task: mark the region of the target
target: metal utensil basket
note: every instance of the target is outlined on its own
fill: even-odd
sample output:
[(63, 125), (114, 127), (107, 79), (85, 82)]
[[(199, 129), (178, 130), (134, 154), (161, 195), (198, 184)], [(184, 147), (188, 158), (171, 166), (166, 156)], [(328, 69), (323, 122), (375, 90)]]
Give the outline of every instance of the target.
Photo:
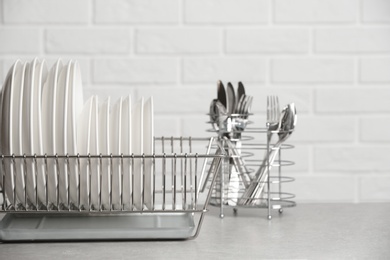
[[(270, 165), (268, 156), (274, 145), (267, 137), (271, 134), (277, 135), (281, 133), (280, 131), (274, 131), (267, 128), (260, 128), (250, 127), (253, 122), (246, 119), (245, 124), (250, 126), (238, 130), (234, 123), (236, 118), (248, 118), (251, 114), (247, 114), (234, 114), (228, 115), (225, 121), (220, 123), (218, 127), (206, 131), (218, 134), (217, 140), (219, 144), (212, 147), (211, 153), (218, 153), (219, 147), (224, 147), (224, 151), (227, 155), (222, 162), (222, 166), (217, 170), (211, 170), (207, 173), (211, 181), (215, 178), (211, 177), (216, 173), (217, 177), (215, 183), (205, 184), (202, 188), (213, 186), (210, 204), (216, 206), (220, 207), (220, 217), (224, 218), (224, 207), (232, 207), (236, 214), (239, 207), (260, 208), (264, 208), (268, 209), (268, 219), (272, 219), (271, 210), (278, 210), (281, 214), (284, 208), (297, 206), (293, 199), (295, 195), (284, 190), (284, 184), (295, 181), (293, 177), (283, 176), (283, 168), (294, 165), (293, 161), (281, 157), (285, 150), (294, 149), (293, 145), (284, 143), (278, 150), (276, 159)], [(264, 186), (263, 196), (256, 198), (247, 198), (243, 196), (246, 190), (245, 180), (248, 182), (253, 181), (255, 172), (262, 166), (267, 168), (267, 178), (260, 184)], [(251, 205), (240, 205), (240, 199), (252, 201)], [(238, 173), (238, 177), (232, 178), (234, 170)], [(229, 194), (234, 193), (234, 198)], [(264, 142), (257, 140), (265, 140)], [(213, 122), (206, 122), (209, 124)]]
[[(11, 183), (10, 190), (4, 189), (0, 190), (0, 213), (7, 213), (0, 223), (0, 240), (5, 241), (38, 240), (86, 240), (151, 239), (182, 239), (195, 238), (199, 233), (211, 194), (211, 189), (203, 193), (199, 191), (199, 181), (210, 166), (219, 170), (224, 154), (214, 155), (210, 153), (212, 146), (219, 145), (214, 138), (161, 137), (154, 139), (154, 153), (150, 155), (123, 155), (2, 155), (0, 177), (4, 185)], [(55, 165), (57, 177), (63, 174), (69, 174), (70, 167), (73, 162), (78, 172), (79, 183), (76, 189), (78, 199), (71, 201), (71, 183), (68, 182), (65, 188), (68, 194), (66, 202), (59, 198), (61, 183), (54, 188), (46, 181), (45, 185), (39, 185), (39, 165), (43, 165), (45, 181), (54, 173), (48, 170), (50, 164)], [(28, 183), (26, 167), (30, 162), (35, 168), (35, 199), (31, 200), (27, 195), (26, 185), (23, 186), (23, 198), (18, 197), (15, 170), (17, 166), (23, 167), (24, 183)], [(84, 162), (88, 168), (89, 188), (88, 201), (85, 205), (80, 202), (80, 194), (85, 193), (86, 186), (80, 185), (81, 176), (80, 167)], [(148, 177), (151, 181), (151, 194), (146, 194), (147, 189), (141, 186), (140, 198), (136, 198), (134, 179), (137, 174), (141, 176), (141, 180), (144, 184)], [(119, 182), (122, 188), (119, 193), (119, 207), (113, 204), (113, 193), (118, 192), (118, 186), (114, 186), (113, 178), (116, 173), (114, 166), (119, 168)], [(106, 182), (110, 183), (109, 198), (102, 198), (102, 190)], [(109, 181), (102, 176), (102, 168), (108, 166), (110, 170)], [(144, 168), (148, 165), (152, 167), (151, 176), (146, 176)], [(49, 198), (48, 193), (49, 189), (54, 190), (56, 195), (56, 199)], [(125, 167), (130, 167), (130, 179), (125, 179)], [(124, 180), (132, 183), (129, 189), (125, 189)], [(98, 178), (98, 187), (93, 187), (94, 177)], [(42, 200), (39, 196), (42, 191), (46, 194), (46, 198)], [(135, 199), (140, 199), (142, 207), (137, 206)], [(205, 163), (210, 160), (214, 161), (213, 165)], [(209, 184), (213, 186), (214, 176)], [(93, 191), (98, 192), (97, 196), (93, 196)], [(108, 201), (108, 205), (104, 205), (103, 201)], [(135, 169), (138, 164), (140, 172)], [(67, 167), (61, 168), (61, 163)], [(97, 169), (97, 173), (92, 170)]]

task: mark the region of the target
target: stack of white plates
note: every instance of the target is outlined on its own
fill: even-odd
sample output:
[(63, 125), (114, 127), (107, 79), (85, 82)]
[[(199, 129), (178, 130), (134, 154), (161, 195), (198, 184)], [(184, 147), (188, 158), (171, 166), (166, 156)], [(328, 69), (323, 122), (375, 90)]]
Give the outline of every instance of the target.
[[(45, 62), (35, 59), (29, 62), (16, 61), (9, 71), (1, 90), (1, 111), (0, 146), (2, 155), (56, 155), (88, 155), (153, 154), (153, 98), (144, 101), (143, 97), (132, 106), (130, 96), (118, 99), (111, 107), (110, 97), (100, 104), (97, 96), (92, 96), (83, 104), (83, 91), (80, 67), (77, 61), (69, 61), (65, 66), (59, 59), (49, 72)], [(65, 160), (47, 160), (47, 166), (43, 160), (26, 160), (18, 159), (13, 166), (10, 160), (5, 160), (4, 184), (0, 177), (0, 185), (4, 189), (9, 203), (16, 203), (25, 207), (44, 205), (62, 205), (88, 209), (100, 205), (104, 208), (141, 209), (144, 205), (148, 208), (152, 208), (152, 162), (146, 159), (143, 166), (141, 160), (103, 160), (103, 168), (99, 168), (99, 161), (95, 158), (89, 166), (87, 160), (70, 159), (67, 165)]]

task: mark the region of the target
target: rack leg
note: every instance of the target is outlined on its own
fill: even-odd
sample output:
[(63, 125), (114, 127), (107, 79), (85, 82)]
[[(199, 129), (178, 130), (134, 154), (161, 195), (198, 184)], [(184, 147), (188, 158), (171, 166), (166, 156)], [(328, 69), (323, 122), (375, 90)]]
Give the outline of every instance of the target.
[(224, 197), (223, 195), (224, 191), (223, 176), (223, 172), (221, 172), (221, 184), (220, 199), (220, 218), (224, 218), (224, 202), (223, 204)]
[(220, 211), (220, 218), (224, 218), (224, 213), (223, 206), (221, 206)]
[(220, 218), (224, 218), (224, 205), (223, 200), (224, 202), (224, 195), (223, 197), (224, 191), (224, 186), (223, 171), (220, 172), (221, 176), (221, 183), (220, 188), (221, 186), (220, 197)]
[[(221, 183), (220, 198), (220, 218), (224, 218), (224, 210), (225, 192), (225, 188), (226, 190), (225, 183), (225, 174), (228, 174), (229, 177), (230, 163), (230, 157), (226, 157), (228, 158), (223, 158), (222, 162), (222, 166), (220, 172), (219, 171)], [(225, 147), (226, 147), (226, 145), (224, 141), (222, 141), (222, 146)], [(227, 148), (226, 151), (229, 155), (229, 151)]]
[[(267, 183), (267, 192), (268, 216), (268, 220), (270, 220), (272, 219), (271, 212), (271, 193), (270, 188), (271, 190), (270, 181), (270, 167), (269, 158), (269, 154), (268, 152), (267, 159), (267, 175), (266, 179)], [(270, 151), (270, 145), (269, 141), (270, 139), (268, 137), (267, 142), (267, 151)]]

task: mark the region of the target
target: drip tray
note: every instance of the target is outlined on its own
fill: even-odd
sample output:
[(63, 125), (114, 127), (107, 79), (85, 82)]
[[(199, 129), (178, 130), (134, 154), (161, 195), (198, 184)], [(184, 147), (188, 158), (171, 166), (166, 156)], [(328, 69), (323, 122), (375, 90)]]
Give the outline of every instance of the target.
[(32, 214), (26, 213), (21, 214), (13, 213), (7, 213), (0, 223), (0, 241), (66, 241), (89, 240), (146, 240), (169, 239), (186, 239), (192, 237), (195, 229), (194, 218), (193, 213), (143, 213), (101, 215), (63, 214), (42, 214), (36, 213)]

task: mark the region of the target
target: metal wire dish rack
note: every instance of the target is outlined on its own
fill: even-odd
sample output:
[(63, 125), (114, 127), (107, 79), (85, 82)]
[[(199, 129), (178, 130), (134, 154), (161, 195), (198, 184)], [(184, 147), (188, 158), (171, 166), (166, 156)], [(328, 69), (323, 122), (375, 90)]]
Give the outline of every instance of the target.
[[(222, 161), (222, 165), (219, 169), (209, 168), (207, 175), (210, 181), (214, 179), (214, 175), (217, 175), (215, 183), (211, 183), (204, 182), (201, 191), (213, 185), (210, 203), (211, 205), (220, 207), (220, 217), (224, 218), (224, 207), (232, 207), (236, 214), (239, 207), (256, 208), (264, 208), (268, 210), (268, 219), (272, 219), (272, 210), (278, 210), (281, 214), (284, 208), (292, 207), (296, 206), (295, 198), (295, 194), (285, 191), (284, 185), (295, 180), (293, 177), (285, 176), (282, 171), (285, 167), (294, 165), (294, 162), (281, 157), (285, 150), (293, 149), (294, 145), (283, 143), (279, 150), (274, 147), (275, 143), (267, 136), (281, 134), (283, 131), (274, 131), (266, 127), (262, 128), (251, 127), (252, 121), (246, 120), (244, 125), (249, 127), (239, 128), (234, 126), (236, 118), (248, 118), (252, 113), (246, 114), (230, 114), (224, 122), (220, 122), (218, 127), (206, 130), (218, 134), (217, 140), (218, 144), (211, 147), (211, 153), (217, 154), (221, 153), (220, 147), (224, 147), (224, 151), (227, 155)], [(252, 182), (259, 183), (263, 190), (260, 196), (255, 198), (245, 196), (248, 187)], [(266, 176), (259, 181), (255, 180), (256, 172), (263, 168)], [(269, 165), (270, 154), (275, 153), (276, 159)], [(257, 140), (264, 140), (263, 142)]]
[[(198, 236), (211, 195), (211, 189), (203, 193), (199, 191), (200, 180), (209, 167), (219, 169), (224, 154), (214, 155), (210, 153), (212, 146), (219, 145), (214, 138), (168, 137), (154, 137), (154, 153), (150, 155), (101, 155), (1, 155), (1, 178), (4, 189), (0, 190), (0, 213), (6, 213), (0, 224), (0, 241), (61, 240), (110, 240), (159, 239), (190, 239)], [(28, 170), (30, 164), (36, 169), (33, 178), (34, 187), (29, 194)], [(72, 170), (76, 170), (77, 185), (73, 188), (71, 178)], [(53, 179), (59, 180), (67, 176), (69, 181), (64, 182), (58, 181), (56, 185), (50, 185)], [(17, 167), (21, 167), (24, 180), (17, 179)], [(207, 164), (211, 159), (214, 164)], [(216, 177), (211, 180), (212, 185)]]

